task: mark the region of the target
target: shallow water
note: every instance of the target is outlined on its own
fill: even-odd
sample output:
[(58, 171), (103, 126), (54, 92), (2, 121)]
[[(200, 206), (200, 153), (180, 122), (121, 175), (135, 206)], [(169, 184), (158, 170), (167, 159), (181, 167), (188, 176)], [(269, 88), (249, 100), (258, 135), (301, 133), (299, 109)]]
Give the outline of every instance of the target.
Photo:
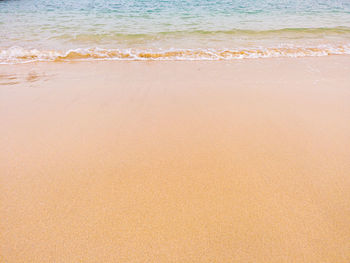
[[(72, 50), (79, 54), (73, 58), (124, 59), (226, 59), (252, 57), (330, 55), (328, 54), (350, 53), (350, 2), (346, 0), (331, 1), (327, 0), (316, 1), (312, 0), (303, 1), (275, 0), (266, 1), (258, 0), (243, 1), (181, 0), (124, 0), (120, 1), (104, 0), (81, 0), (77, 1), (69, 0), (58, 1), (46, 0), (18, 0), (14, 1), (0, 1), (0, 62), (40, 60), (72, 59)], [(227, 51), (233, 55), (223, 57), (221, 53)], [(118, 53), (118, 55), (100, 55), (104, 53)], [(320, 49), (316, 52), (310, 52), (310, 49)], [(169, 51), (178, 53), (169, 55)]]

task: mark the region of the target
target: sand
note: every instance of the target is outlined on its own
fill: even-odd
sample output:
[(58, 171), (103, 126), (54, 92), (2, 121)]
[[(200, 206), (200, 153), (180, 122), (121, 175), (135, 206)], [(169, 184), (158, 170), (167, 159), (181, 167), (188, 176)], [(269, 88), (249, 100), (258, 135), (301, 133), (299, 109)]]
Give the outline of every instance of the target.
[(314, 58), (256, 59), (236, 61), (194, 61), (35, 63), (0, 66), (0, 262), (243, 262), (328, 262), (341, 263), (350, 262), (350, 56), (330, 56)]

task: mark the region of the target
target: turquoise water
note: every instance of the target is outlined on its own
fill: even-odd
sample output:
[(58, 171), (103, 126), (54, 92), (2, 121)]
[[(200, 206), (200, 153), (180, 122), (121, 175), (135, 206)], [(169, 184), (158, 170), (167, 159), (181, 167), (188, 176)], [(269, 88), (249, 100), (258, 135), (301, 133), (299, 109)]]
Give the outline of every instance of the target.
[(228, 59), (250, 57), (324, 55), (350, 53), (350, 0), (293, 0), (271, 0), (267, 1), (257, 0), (236, 1), (192, 0), (123, 0), (119, 1), (105, 0), (0, 0), (0, 62), (61, 59)]

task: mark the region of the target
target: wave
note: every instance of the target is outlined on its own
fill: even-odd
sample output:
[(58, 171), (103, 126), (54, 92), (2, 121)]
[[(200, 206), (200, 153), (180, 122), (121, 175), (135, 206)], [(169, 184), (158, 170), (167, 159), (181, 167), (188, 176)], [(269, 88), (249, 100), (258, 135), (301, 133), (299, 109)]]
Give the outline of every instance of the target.
[(307, 37), (305, 38), (336, 37), (350, 39), (350, 27), (341, 26), (337, 27), (328, 27), (306, 28), (286, 28), (263, 30), (237, 29), (223, 30), (201, 30), (169, 31), (149, 33), (123, 33), (117, 32), (93, 33), (66, 33), (54, 35), (49, 39), (54, 40), (61, 40), (74, 42), (93, 43), (95, 42), (100, 43), (111, 41), (148, 41), (161, 40), (164, 38), (185, 38), (194, 39), (202, 37), (206, 37), (223, 38), (223, 40), (233, 37), (254, 38), (258, 37), (259, 38), (266, 39), (278, 37), (293, 39), (294, 38), (300, 38)]
[(350, 44), (345, 45), (336, 45), (334, 46), (326, 45), (311, 47), (279, 47), (247, 49), (180, 49), (158, 50), (122, 49), (85, 48), (81, 48), (64, 51), (51, 50), (26, 49), (19, 47), (13, 47), (6, 49), (0, 49), (0, 64), (17, 63), (22, 63), (38, 61), (54, 61), (58, 62), (71, 61), (100, 60), (232, 60), (237, 59), (260, 58), (285, 57), (325, 56), (344, 54), (350, 54)]
[(182, 31), (178, 31), (160, 32), (157, 34), (182, 34), (186, 33), (191, 34), (203, 34), (207, 35), (212, 34), (217, 34), (240, 35), (263, 35), (270, 34), (293, 33), (317, 34), (321, 33), (334, 34), (350, 34), (350, 27), (342, 26), (336, 27), (325, 27), (303, 28), (284, 28), (272, 29), (262, 30), (240, 29), (220, 30), (210, 31), (204, 30)]

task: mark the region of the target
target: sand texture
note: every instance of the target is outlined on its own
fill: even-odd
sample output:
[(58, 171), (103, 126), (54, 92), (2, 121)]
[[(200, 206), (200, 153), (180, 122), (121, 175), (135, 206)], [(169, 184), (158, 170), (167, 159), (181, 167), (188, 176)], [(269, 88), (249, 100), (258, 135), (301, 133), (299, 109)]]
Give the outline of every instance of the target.
[(212, 62), (199, 61), (34, 63), (15, 65), (0, 65), (0, 263), (33, 262), (209, 262), (269, 262), (350, 263), (350, 59), (347, 55), (320, 58), (257, 59), (226, 62), (222, 61)]

